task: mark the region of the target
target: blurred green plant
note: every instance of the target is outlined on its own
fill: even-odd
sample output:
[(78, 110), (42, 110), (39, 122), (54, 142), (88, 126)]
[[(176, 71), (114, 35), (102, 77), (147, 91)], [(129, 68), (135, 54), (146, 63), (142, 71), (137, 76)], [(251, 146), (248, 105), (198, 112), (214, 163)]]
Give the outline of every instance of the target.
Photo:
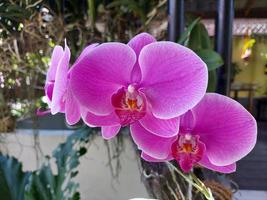
[(0, 189), (0, 193), (1, 199), (6, 200), (24, 200), (24, 188), (28, 181), (30, 173), (28, 172), (23, 172), (22, 169), (22, 164), (15, 158), (7, 156), (0, 156), (0, 185), (1, 185)]
[[(32, 171), (22, 172), (22, 165), (16, 158), (0, 155), (0, 195), (2, 200), (75, 200), (80, 200), (80, 195), (78, 191), (79, 184), (72, 179), (78, 175), (77, 167), (80, 163), (79, 159), (87, 152), (86, 146), (91, 138), (95, 135), (95, 130), (85, 127), (76, 131), (68, 137), (66, 141), (58, 146), (53, 152), (52, 157), (46, 156), (46, 159), (42, 166), (38, 170), (31, 172)], [(54, 175), (51, 164), (53, 159), (55, 161), (57, 173)]]
[(213, 46), (211, 40), (205, 27), (203, 23), (201, 23), (200, 18), (198, 18), (194, 20), (190, 20), (190, 22), (186, 30), (182, 35), (178, 42), (179, 43), (193, 50), (206, 64), (208, 68), (209, 74), (209, 76), (207, 92), (214, 92), (216, 89), (217, 78), (216, 77), (216, 69), (222, 66), (223, 62), (222, 58), (218, 53), (213, 50)]

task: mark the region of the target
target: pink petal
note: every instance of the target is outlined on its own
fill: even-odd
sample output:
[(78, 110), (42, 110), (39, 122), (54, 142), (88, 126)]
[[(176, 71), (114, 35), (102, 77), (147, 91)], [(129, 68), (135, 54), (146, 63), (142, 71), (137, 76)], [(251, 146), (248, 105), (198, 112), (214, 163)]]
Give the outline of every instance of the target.
[(135, 62), (136, 58), (134, 51), (126, 45), (121, 43), (104, 43), (94, 48), (94, 50), (78, 63), (75, 65), (71, 71), (70, 84), (73, 91), (79, 102), (91, 112), (97, 115), (108, 115), (113, 111), (113, 107), (111, 103), (111, 96), (120, 88), (128, 84), (130, 80), (131, 72)]
[(89, 123), (86, 119), (86, 117), (89, 112), (86, 108), (80, 105), (80, 107), (81, 117), (83, 121), (87, 126), (92, 127), (98, 127), (95, 125), (93, 125)]
[(172, 155), (171, 154), (167, 157), (164, 159), (157, 159), (150, 156), (143, 151), (142, 150), (141, 156), (143, 159), (149, 162), (162, 162), (169, 161), (174, 159)]
[(160, 137), (150, 132), (143, 128), (139, 122), (136, 122), (130, 126), (131, 134), (134, 141), (137, 145), (139, 149), (143, 151), (147, 154), (156, 159), (164, 159), (168, 157), (171, 152), (171, 145), (175, 140), (178, 137), (174, 137), (166, 138)]
[(179, 131), (179, 117), (174, 118), (165, 120), (154, 117), (152, 113), (148, 112), (147, 112), (145, 116), (140, 120), (139, 121), (142, 126), (148, 131), (158, 136), (163, 137), (172, 137), (177, 135)]
[(152, 107), (152, 112), (157, 118), (166, 119), (177, 117), (193, 107), (199, 102), (204, 95), (207, 87), (208, 73), (206, 65), (194, 52), (187, 48), (172, 42), (155, 42), (144, 47), (141, 51), (139, 58), (139, 62), (142, 74), (142, 83), (141, 81), (142, 90), (145, 94)]
[(53, 51), (51, 59), (51, 63), (47, 73), (46, 82), (46, 83), (52, 81), (54, 81), (55, 80), (57, 68), (60, 61), (63, 56), (64, 52), (62, 47), (57, 45), (53, 50)]
[(68, 90), (67, 93), (67, 97), (65, 105), (65, 112), (67, 123), (70, 125), (76, 124), (80, 119), (81, 116), (80, 109), (79, 105), (77, 101), (70, 90)]
[(80, 55), (75, 62), (74, 65), (77, 63), (79, 63), (82, 59), (88, 55), (88, 53), (90, 53), (95, 47), (99, 45), (98, 43), (94, 43), (88, 46), (82, 51)]
[(87, 112), (85, 117), (84, 120), (88, 124), (95, 126), (111, 126), (120, 125), (119, 119), (117, 115), (113, 111), (111, 114), (103, 116), (96, 115), (92, 113), (88, 112)]
[(56, 114), (58, 112), (64, 112), (65, 107), (64, 96), (66, 95), (68, 71), (69, 65), (70, 55), (70, 51), (68, 47), (66, 41), (65, 43), (65, 49), (63, 55), (60, 60), (57, 68), (54, 86), (52, 98), (51, 108), (51, 112), (52, 114)]
[(54, 87), (54, 82), (49, 82), (45, 84), (45, 92), (47, 97), (49, 101), (49, 103), (48, 103), (50, 106), (52, 99)]
[(206, 154), (212, 164), (219, 166), (229, 165), (239, 160), (250, 152), (253, 148), (255, 146), (257, 133), (257, 127), (256, 122), (252, 115), (239, 103), (225, 96), (209, 92), (193, 110), (196, 118), (196, 124), (193, 132), (199, 135), (201, 140), (206, 146)]
[(101, 127), (102, 138), (103, 137), (105, 139), (110, 139), (117, 135), (118, 134), (121, 127), (120, 125), (116, 126), (105, 126)]
[(195, 116), (193, 112), (191, 111), (193, 110), (190, 110), (185, 113), (185, 114), (180, 117), (180, 131), (184, 133), (189, 133), (194, 129), (195, 125)]
[(141, 78), (141, 72), (140, 67), (138, 62), (138, 58), (142, 48), (148, 44), (155, 42), (156, 42), (156, 39), (151, 35), (147, 33), (142, 33), (137, 35), (130, 40), (128, 44), (135, 52), (137, 57), (137, 60), (134, 66), (132, 74), (132, 82), (136, 82), (136, 83), (140, 82)]
[(223, 173), (231, 173), (236, 171), (236, 163), (231, 164), (226, 166), (217, 166), (211, 163), (208, 158), (209, 157), (205, 156), (197, 163), (204, 167), (214, 171), (217, 171)]

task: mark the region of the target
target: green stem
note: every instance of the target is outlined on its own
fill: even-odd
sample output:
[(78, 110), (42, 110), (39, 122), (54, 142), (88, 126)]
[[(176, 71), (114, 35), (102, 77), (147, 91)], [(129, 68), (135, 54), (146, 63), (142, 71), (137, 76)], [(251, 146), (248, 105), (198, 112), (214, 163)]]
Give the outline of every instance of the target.
[(211, 192), (210, 188), (207, 188), (201, 180), (200, 181), (192, 171), (190, 174), (191, 178), (187, 176), (182, 172), (175, 167), (171, 162), (166, 162), (168, 167), (171, 168), (182, 177), (189, 183), (193, 186), (200, 192), (204, 195), (207, 200), (215, 200)]
[(88, 0), (88, 7), (89, 5), (88, 15), (91, 19), (90, 20), (91, 24), (91, 28), (94, 29), (95, 27), (96, 14), (95, 10), (96, 12), (95, 5), (95, 0)]

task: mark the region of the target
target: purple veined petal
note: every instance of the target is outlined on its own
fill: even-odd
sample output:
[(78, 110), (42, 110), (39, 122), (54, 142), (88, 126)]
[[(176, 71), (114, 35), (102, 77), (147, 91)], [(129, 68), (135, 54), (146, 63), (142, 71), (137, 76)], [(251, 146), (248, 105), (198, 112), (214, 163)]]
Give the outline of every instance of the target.
[(231, 165), (222, 166), (218, 166), (214, 165), (211, 163), (206, 155), (202, 156), (204, 157), (197, 163), (200, 164), (202, 166), (211, 170), (223, 173), (232, 173), (236, 171), (236, 163), (230, 164)]
[(103, 116), (99, 116), (94, 114), (90, 112), (87, 112), (84, 118), (84, 121), (88, 124), (92, 125), (93, 126), (115, 126), (120, 125), (119, 119), (115, 112), (113, 112), (107, 115)]
[(147, 45), (140, 51), (139, 62), (142, 74), (142, 78), (141, 87), (152, 107), (152, 112), (157, 118), (166, 119), (177, 117), (193, 107), (200, 101), (206, 92), (208, 77), (208, 72), (206, 64), (191, 50), (178, 44), (171, 42), (156, 42)]
[(225, 166), (236, 162), (249, 153), (253, 148), (255, 146), (257, 134), (257, 127), (255, 119), (253, 117), (242, 105), (228, 97), (214, 93), (208, 93), (193, 110), (196, 118), (196, 124), (193, 133), (200, 135), (200, 139), (206, 146), (206, 154), (212, 164), (219, 166)]
[(115, 126), (102, 126), (101, 129), (102, 136), (103, 138), (108, 140), (109, 139), (113, 138), (114, 137), (118, 134), (121, 127), (122, 126), (119, 125)]
[(137, 59), (132, 72), (132, 79), (131, 77), (132, 82), (139, 83), (141, 80), (141, 72), (140, 67), (138, 62), (138, 58), (142, 48), (148, 44), (155, 42), (156, 42), (156, 39), (151, 35), (147, 33), (140, 33), (131, 39), (128, 44), (135, 52), (137, 57)]
[(93, 49), (99, 45), (98, 43), (94, 43), (88, 46), (82, 51), (80, 55), (75, 62), (74, 65), (76, 64), (81, 60), (89, 54), (87, 53), (90, 53)]
[(70, 51), (68, 46), (67, 45), (66, 40), (65, 43), (65, 49), (63, 55), (60, 60), (57, 68), (56, 75), (53, 92), (51, 106), (51, 112), (52, 114), (56, 114), (58, 112), (64, 112), (65, 108), (66, 91), (67, 87), (68, 77), (68, 72), (70, 57)]
[(48, 70), (46, 79), (46, 83), (49, 82), (53, 81), (55, 80), (57, 68), (60, 61), (63, 56), (64, 52), (62, 47), (57, 45), (53, 50), (53, 53), (52, 54), (50, 66)]
[(166, 158), (162, 159), (157, 159), (150, 156), (143, 151), (142, 150), (141, 156), (143, 159), (149, 162), (161, 162), (170, 161), (174, 159), (172, 155), (170, 153)]
[(71, 88), (74, 94), (77, 98), (81, 105), (87, 108), (91, 112), (97, 115), (108, 115), (113, 111), (113, 107), (111, 103), (111, 96), (119, 89), (123, 86), (129, 84), (130, 80), (131, 72), (136, 60), (135, 52), (128, 46), (124, 44), (120, 43), (104, 43), (94, 48), (94, 50), (82, 59), (73, 67), (71, 71), (70, 82)]
[(140, 53), (142, 49), (142, 48), (148, 44), (155, 42), (156, 42), (156, 39), (151, 35), (147, 33), (143, 32), (144, 33), (141, 33), (132, 38), (128, 43), (128, 44), (135, 52), (138, 57)]
[(179, 124), (180, 120), (179, 117), (163, 120), (165, 119), (159, 119), (154, 116), (153, 115), (151, 112), (147, 112), (145, 116), (141, 119), (139, 121), (140, 123), (145, 129), (154, 134), (161, 137), (170, 137), (177, 136), (179, 131)]
[(131, 134), (134, 141), (140, 150), (144, 151), (145, 152), (150, 156), (155, 158), (156, 159), (164, 159), (168, 157), (171, 152), (171, 146), (177, 137), (173, 137), (167, 138), (160, 137), (148, 131), (145, 128), (144, 129), (138, 121), (130, 126)]
[(54, 88), (54, 82), (47, 82), (45, 85), (45, 94), (48, 100), (48, 102), (49, 106), (50, 106), (52, 99), (53, 92)]
[(194, 129), (195, 125), (195, 115), (192, 110), (190, 110), (188, 111), (180, 117), (180, 131), (184, 133), (189, 133)]
[(89, 111), (84, 107), (82, 106), (80, 106), (81, 117), (83, 121), (87, 126), (92, 127), (98, 127), (95, 125), (93, 125), (89, 123), (86, 119), (86, 117)]
[(65, 104), (65, 110), (66, 120), (69, 125), (73, 125), (77, 123), (80, 120), (81, 116), (80, 109), (79, 105), (77, 101), (70, 90), (67, 90), (67, 92)]

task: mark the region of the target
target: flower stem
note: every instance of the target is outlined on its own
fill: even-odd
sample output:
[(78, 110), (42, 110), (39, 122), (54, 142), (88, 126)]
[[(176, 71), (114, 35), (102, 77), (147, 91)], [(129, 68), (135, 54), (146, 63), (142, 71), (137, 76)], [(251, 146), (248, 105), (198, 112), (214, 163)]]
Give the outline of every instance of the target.
[(182, 177), (189, 183), (193, 186), (200, 192), (204, 195), (207, 200), (215, 200), (210, 189), (211, 188), (206, 187), (202, 181), (196, 177), (196, 176), (192, 171), (190, 174), (191, 178), (187, 176), (173, 165), (171, 162), (166, 162), (169, 169), (173, 169), (176, 172)]

